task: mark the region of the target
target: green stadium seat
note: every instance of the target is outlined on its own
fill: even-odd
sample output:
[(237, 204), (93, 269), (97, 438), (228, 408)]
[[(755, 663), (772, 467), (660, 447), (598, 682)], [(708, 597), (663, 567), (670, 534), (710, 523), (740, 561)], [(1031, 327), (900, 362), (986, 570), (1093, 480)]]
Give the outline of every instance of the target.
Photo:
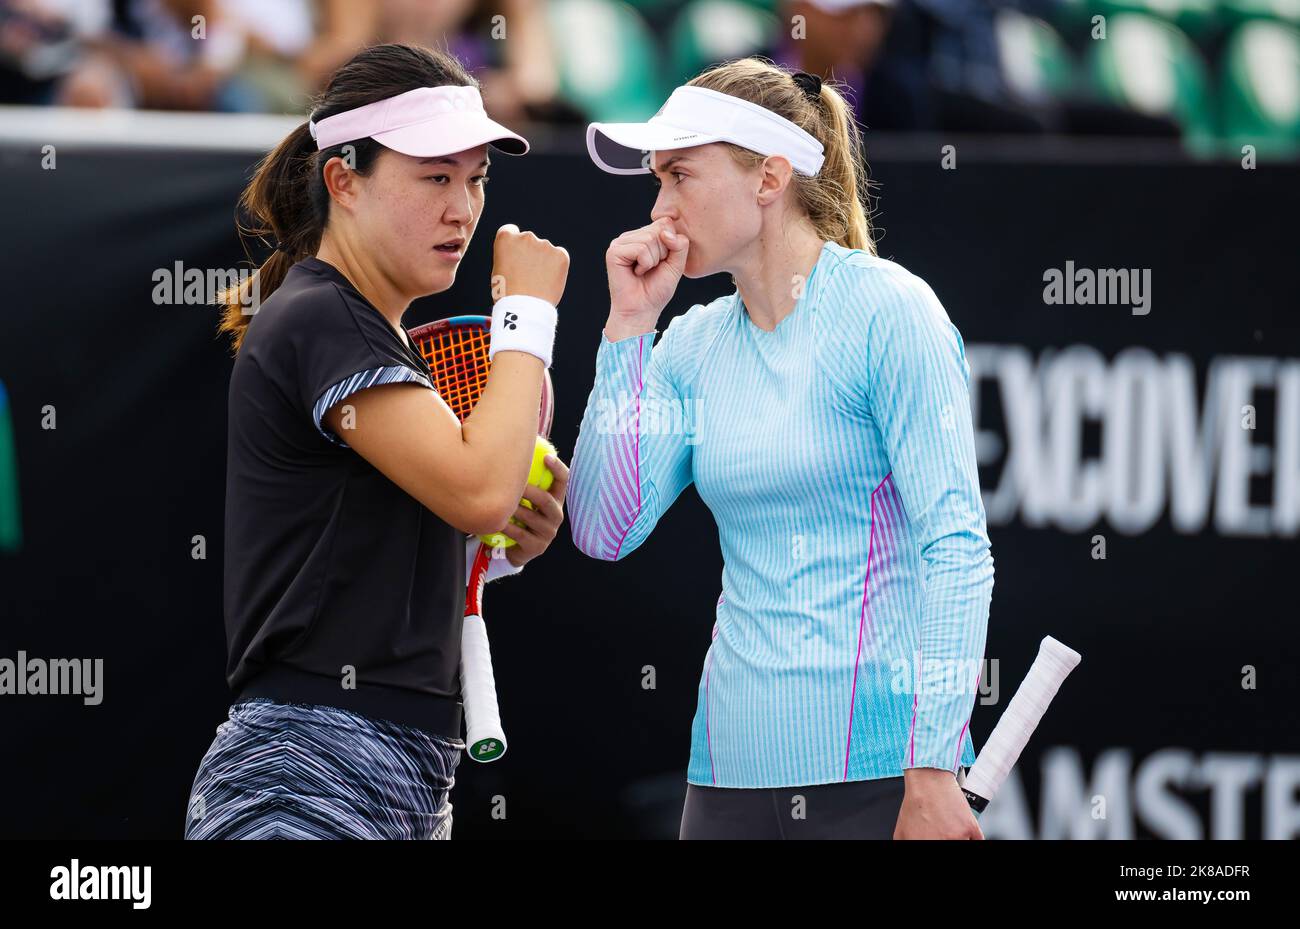
[(1223, 52), (1220, 93), (1222, 135), (1236, 152), (1245, 144), (1254, 144), (1260, 154), (1294, 154), (1300, 150), (1300, 30), (1277, 22), (1254, 20), (1241, 25), (1231, 36)]
[(1232, 25), (1260, 19), (1278, 21), (1300, 27), (1300, 0), (1220, 0), (1220, 13)]
[(1214, 126), (1209, 102), (1207, 68), (1198, 50), (1181, 30), (1170, 24), (1146, 15), (1125, 13), (1107, 17), (1107, 39), (1091, 41), (1087, 49), (1088, 63), (1087, 72), (1094, 90), (1102, 100), (1155, 116), (1166, 116), (1176, 121), (1183, 129), (1185, 144), (1194, 152), (1208, 154), (1215, 149)]
[(995, 22), (996, 35), (1003, 74), (1012, 91), (1023, 100), (1033, 102), (1061, 98), (1070, 92), (1073, 81), (1073, 66), (1070, 52), (1059, 34), (1046, 22), (1011, 9), (998, 10)]
[(680, 12), (670, 29), (667, 39), (667, 71), (670, 87), (682, 84), (710, 66), (728, 60), (743, 57), (770, 47), (774, 42), (779, 22), (775, 16), (744, 0), (696, 0)]
[[(1125, 13), (1139, 13), (1172, 23), (1197, 40), (1207, 37), (1217, 29), (1220, 20), (1219, 9), (1222, 0), (1062, 0), (1054, 17), (1061, 28), (1082, 39), (1090, 38), (1092, 26), (1091, 20), (1094, 15), (1103, 15), (1109, 20), (1112, 16)], [(1262, 2), (1262, 0), (1248, 0), (1248, 2)]]
[[(623, 0), (644, 15), (647, 21), (654, 27), (665, 24), (675, 18), (682, 9), (691, 5), (698, 0)], [(737, 0), (737, 2), (775, 16), (779, 7), (779, 0)]]
[(656, 41), (641, 16), (627, 4), (613, 0), (551, 0), (545, 7), (560, 74), (560, 93), (568, 101), (597, 121), (639, 121), (653, 115), (662, 103), (662, 75)]
[(649, 22), (662, 21), (665, 17), (670, 18), (676, 10), (688, 4), (691, 0), (623, 0), (628, 4), (643, 14)]

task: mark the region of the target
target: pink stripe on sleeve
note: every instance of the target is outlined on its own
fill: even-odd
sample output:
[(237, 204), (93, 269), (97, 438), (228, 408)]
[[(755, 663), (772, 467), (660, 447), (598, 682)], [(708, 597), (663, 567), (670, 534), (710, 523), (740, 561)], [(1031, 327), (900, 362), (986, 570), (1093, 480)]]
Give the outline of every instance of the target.
[[(957, 740), (956, 755), (953, 765), (954, 770), (960, 766), (960, 762), (962, 743), (964, 737), (970, 721), (970, 716), (969, 716), (964, 724)], [(982, 666), (977, 673), (977, 677), (975, 685), (975, 693), (978, 694), (978, 686), (982, 676)]]

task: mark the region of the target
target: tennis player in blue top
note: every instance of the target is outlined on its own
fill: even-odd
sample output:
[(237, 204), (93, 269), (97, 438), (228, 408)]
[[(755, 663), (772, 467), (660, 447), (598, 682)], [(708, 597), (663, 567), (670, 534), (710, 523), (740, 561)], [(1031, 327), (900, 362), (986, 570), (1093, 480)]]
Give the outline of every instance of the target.
[[(590, 125), (587, 149), (600, 168), (616, 173), (653, 173), (660, 186), (649, 225), (617, 237), (606, 254), (612, 304), (596, 356), (596, 376), (574, 453), (568, 501), (575, 544), (590, 557), (615, 561), (634, 551), (691, 481), (716, 520), (724, 562), (711, 647), (704, 658), (692, 735), (681, 837), (983, 838), (954, 775), (975, 760), (968, 724), (979, 684), (993, 580), (993, 565), (977, 474), (964, 343), (930, 287), (900, 266), (875, 255), (863, 202), (866, 178), (857, 131), (842, 95), (818, 78), (748, 58), (713, 68), (676, 90), (649, 123)], [(655, 346), (656, 325), (680, 278), (731, 273), (737, 291), (673, 318)]]

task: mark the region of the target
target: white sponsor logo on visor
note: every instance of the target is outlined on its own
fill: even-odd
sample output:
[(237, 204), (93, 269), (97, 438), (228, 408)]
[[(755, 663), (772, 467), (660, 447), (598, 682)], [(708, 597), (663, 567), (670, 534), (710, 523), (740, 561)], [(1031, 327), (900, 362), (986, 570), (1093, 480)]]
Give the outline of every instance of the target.
[(797, 174), (815, 177), (824, 162), (823, 146), (814, 137), (783, 117), (763, 107), (727, 94), (699, 87), (683, 86), (677, 88), (657, 114), (645, 123), (591, 123), (587, 131), (587, 145), (590, 156), (605, 171), (616, 174), (649, 174), (644, 155), (650, 152), (690, 147), (715, 142), (729, 142), (763, 155), (779, 155), (788, 158)]

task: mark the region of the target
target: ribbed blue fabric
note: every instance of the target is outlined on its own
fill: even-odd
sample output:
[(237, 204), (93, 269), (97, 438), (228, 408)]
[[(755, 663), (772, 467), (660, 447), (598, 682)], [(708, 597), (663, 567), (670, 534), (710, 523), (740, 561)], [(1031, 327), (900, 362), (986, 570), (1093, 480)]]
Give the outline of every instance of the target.
[(895, 263), (827, 242), (791, 314), (769, 333), (753, 325), (737, 292), (673, 318), (656, 347), (652, 333), (611, 343), (602, 334), (593, 386), (573, 458), (568, 507), (574, 543), (591, 557), (614, 561), (629, 555), (647, 538), (661, 515), (692, 481), (716, 520), (724, 562), (712, 644), (704, 658), (688, 768), (690, 783), (734, 787), (781, 787), (889, 777), (915, 766), (955, 770), (975, 760), (968, 727), (983, 655), (994, 572), (976, 466), (966, 358), (962, 338), (928, 285)]

